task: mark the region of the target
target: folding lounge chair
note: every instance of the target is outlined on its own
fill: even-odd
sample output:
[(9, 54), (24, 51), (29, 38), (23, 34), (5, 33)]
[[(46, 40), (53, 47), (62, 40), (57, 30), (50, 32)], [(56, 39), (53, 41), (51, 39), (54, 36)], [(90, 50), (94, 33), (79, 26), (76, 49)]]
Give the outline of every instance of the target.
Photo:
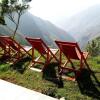
[[(32, 46), (32, 64), (29, 66), (32, 66), (37, 63), (39, 64), (43, 64), (45, 66), (42, 68), (42, 72), (43, 70), (50, 62), (53, 58), (58, 62), (59, 62), (55, 55), (57, 54), (58, 50), (59, 49), (51, 49), (44, 43), (42, 39), (38, 38), (32, 39), (34, 38), (26, 37), (26, 39)], [(41, 55), (39, 57), (35, 58), (35, 55), (34, 50), (39, 51), (37, 52)], [(41, 58), (42, 57), (46, 60), (44, 61), (42, 60), (41, 62)]]
[[(59, 48), (60, 50), (60, 55), (59, 59), (61, 68), (60, 73), (62, 74), (65, 70), (74, 72), (77, 78), (78, 74), (79, 76), (81, 71), (84, 67), (85, 69), (85, 65), (88, 69), (90, 69), (88, 64), (86, 60), (88, 55), (88, 52), (82, 52), (79, 47), (77, 43), (68, 42), (56, 41), (55, 42)], [(80, 63), (79, 67), (77, 70), (73, 62), (73, 60), (78, 60)], [(64, 64), (62, 66), (62, 54), (64, 54), (67, 59), (66, 60)], [(71, 67), (68, 67), (68, 65), (70, 62)]]
[(8, 36), (0, 36), (0, 41), (2, 38), (3, 43), (4, 41), (5, 43), (9, 49), (9, 53), (10, 57), (12, 57), (13, 64), (14, 64), (20, 60), (26, 55), (32, 56), (31, 55), (29, 52), (31, 49), (31, 47), (26, 46), (22, 46), (16, 41), (10, 37)]

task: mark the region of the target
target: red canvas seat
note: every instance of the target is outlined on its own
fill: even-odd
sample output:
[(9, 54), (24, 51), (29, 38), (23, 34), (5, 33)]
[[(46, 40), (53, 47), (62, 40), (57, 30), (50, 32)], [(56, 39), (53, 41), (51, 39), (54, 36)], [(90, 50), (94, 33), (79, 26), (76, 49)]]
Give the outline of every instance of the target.
[[(77, 43), (70, 42), (56, 41), (55, 42), (59, 48), (60, 50), (60, 55), (59, 59), (61, 68), (61, 72), (62, 74), (64, 70), (67, 70), (77, 73), (77, 76), (79, 71), (80, 73), (82, 69), (86, 67), (89, 68), (89, 66), (86, 60), (86, 59), (88, 56), (88, 52), (82, 52), (79, 47)], [(78, 70), (75, 66), (74, 62), (72, 61), (76, 60), (80, 62), (80, 63)], [(62, 66), (62, 54), (67, 58), (64, 64)], [(71, 67), (68, 67), (68, 65), (70, 62)]]
[[(42, 64), (45, 66), (41, 69), (43, 70), (50, 62), (53, 58), (58, 62), (59, 62), (55, 55), (56, 55), (56, 54), (58, 51), (58, 49), (51, 49), (44, 43), (42, 39), (38, 38), (34, 38), (26, 37), (26, 39), (32, 46), (32, 62), (31, 66), (33, 66), (35, 63)], [(39, 57), (35, 58), (35, 55), (34, 50), (39, 51), (37, 52), (41, 55)], [(44, 61), (42, 60), (41, 62), (40, 58), (42, 57), (46, 60)], [(39, 62), (39, 60), (40, 60), (40, 61)]]
[[(27, 55), (31, 56), (29, 52), (31, 49), (31, 48), (30, 46), (27, 50), (25, 47), (27, 46), (23, 46), (21, 45), (16, 41), (10, 37), (8, 36), (0, 36), (0, 40), (1, 40), (6, 43), (5, 44), (9, 49), (9, 53), (10, 57), (12, 57), (14, 58), (12, 59), (14, 64), (19, 61), (19, 60), (23, 58), (23, 56)], [(14, 56), (15, 57), (13, 57), (13, 56)]]

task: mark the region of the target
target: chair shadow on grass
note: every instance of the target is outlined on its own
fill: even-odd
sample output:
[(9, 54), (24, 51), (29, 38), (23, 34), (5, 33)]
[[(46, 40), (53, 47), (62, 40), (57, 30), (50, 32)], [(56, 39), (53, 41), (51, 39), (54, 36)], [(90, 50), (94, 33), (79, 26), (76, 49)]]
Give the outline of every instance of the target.
[(62, 79), (58, 74), (58, 63), (53, 63), (55, 62), (51, 63), (46, 67), (45, 68), (43, 71), (43, 77), (42, 75), (43, 79), (44, 79), (52, 82), (57, 85), (58, 88), (63, 88), (63, 83)]
[[(89, 96), (93, 98), (99, 99), (100, 100), (100, 83), (93, 72), (90, 74), (90, 73), (87, 69), (83, 69), (81, 73), (80, 77), (79, 77), (76, 79), (80, 90), (82, 94)], [(94, 81), (93, 79), (94, 77)], [(98, 88), (99, 88), (99, 89), (98, 90)]]
[(14, 70), (18, 71), (19, 73), (23, 74), (29, 64), (31, 60), (31, 58), (27, 56), (25, 57), (19, 61), (15, 64), (12, 64), (10, 67)]

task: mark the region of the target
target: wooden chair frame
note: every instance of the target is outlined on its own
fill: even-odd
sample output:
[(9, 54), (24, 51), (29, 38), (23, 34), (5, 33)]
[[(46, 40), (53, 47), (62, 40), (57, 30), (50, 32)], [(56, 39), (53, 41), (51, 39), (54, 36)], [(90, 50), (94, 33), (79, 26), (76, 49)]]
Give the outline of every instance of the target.
[[(15, 58), (15, 59), (12, 59), (14, 65), (16, 62), (20, 61), (23, 58), (23, 56), (25, 56), (27, 53), (30, 56), (32, 55), (29, 52), (31, 50), (31, 47), (28, 48), (26, 48), (26, 46), (23, 46), (19, 44), (19, 43), (10, 37), (9, 36), (0, 36), (0, 40), (2, 40), (9, 49), (8, 52), (11, 57)], [(15, 55), (13, 56), (13, 55)], [(24, 52), (24, 53), (23, 53)], [(15, 60), (16, 59), (16, 60)]]
[[(85, 68), (84, 63), (88, 69), (90, 69), (88, 64), (86, 60), (88, 56), (88, 52), (82, 52), (77, 43), (71, 42), (58, 41), (56, 40), (55, 42), (60, 50), (58, 51), (60, 51), (60, 55), (59, 59), (61, 68), (60, 73), (62, 74), (64, 70), (68, 70), (74, 72), (75, 72), (75, 75), (77, 73), (76, 77), (77, 76), (78, 76), (82, 69)], [(81, 67), (77, 70), (73, 62), (72, 63), (73, 58), (75, 60), (79, 60), (80, 62), (80, 66), (78, 67)], [(62, 67), (62, 55), (63, 53), (66, 57), (67, 58), (66, 61), (63, 65)], [(68, 65), (68, 63), (70, 63), (72, 68), (70, 68), (66, 65)]]
[[(42, 72), (46, 66), (50, 63), (53, 58), (59, 63), (59, 61), (55, 55), (57, 54), (58, 50), (59, 49), (51, 49), (46, 45), (42, 39), (38, 38), (34, 38), (26, 37), (26, 39), (32, 46), (32, 62), (31, 66), (32, 66), (36, 63), (45, 65), (44, 66), (42, 69)], [(35, 59), (34, 60), (35, 57), (34, 50), (37, 50), (40, 55), (40, 56)], [(38, 60), (42, 57), (45, 59), (45, 62), (41, 61)]]

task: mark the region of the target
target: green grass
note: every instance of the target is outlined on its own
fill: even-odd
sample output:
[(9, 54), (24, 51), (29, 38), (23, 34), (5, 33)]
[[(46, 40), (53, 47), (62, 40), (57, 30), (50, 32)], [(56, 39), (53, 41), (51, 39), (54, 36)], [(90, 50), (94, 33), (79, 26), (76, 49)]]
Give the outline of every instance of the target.
[[(58, 89), (57, 84), (56, 84), (52, 82), (42, 78), (42, 73), (39, 73), (31, 70), (25, 65), (28, 65), (27, 61), (26, 63), (21, 63), (24, 65), (19, 64), (18, 66), (20, 70), (21, 66), (22, 66), (22, 68), (26, 67), (25, 68), (23, 72), (24, 73), (20, 73), (20, 71), (12, 68), (11, 66), (10, 68), (10, 64), (8, 64), (0, 63), (0, 78), (7, 81), (14, 83), (19, 85), (30, 89), (33, 90), (49, 95), (57, 98), (64, 97), (67, 99), (65, 100), (100, 100), (96, 97), (99, 97), (100, 99), (100, 96), (96, 95), (98, 96), (93, 97), (93, 94), (97, 94), (96, 89), (100, 92), (100, 87), (97, 83), (93, 77), (94, 76), (89, 77), (91, 78), (90, 82), (93, 82), (92, 86), (89, 86), (92, 88), (90, 89), (89, 87), (91, 93), (90, 94), (86, 93), (84, 93), (88, 91), (88, 89), (83, 93), (81, 92), (79, 87), (79, 83), (76, 81), (72, 82), (74, 81), (63, 80), (64, 87), (63, 88), (59, 88)], [(98, 81), (100, 81), (100, 56), (96, 57), (90, 57), (88, 60), (88, 64), (89, 62), (90, 68), (94, 71), (96, 72), (94, 73)], [(90, 85), (91, 85), (91, 83), (89, 83)], [(94, 90), (92, 89), (95, 88)], [(83, 80), (82, 82), (84, 82)], [(87, 80), (88, 82), (88, 79)]]

